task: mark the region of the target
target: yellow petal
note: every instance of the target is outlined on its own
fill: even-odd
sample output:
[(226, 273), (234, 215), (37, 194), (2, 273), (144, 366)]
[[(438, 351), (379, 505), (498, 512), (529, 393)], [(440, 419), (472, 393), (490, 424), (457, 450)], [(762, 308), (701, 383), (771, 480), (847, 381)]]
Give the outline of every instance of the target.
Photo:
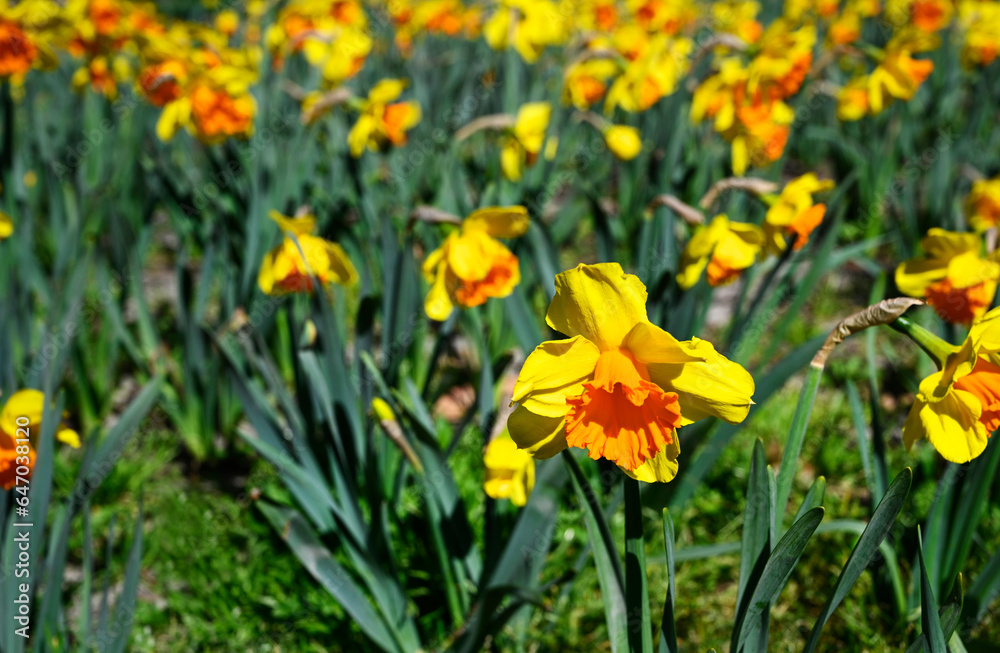
[(438, 268), (435, 279), (425, 300), (425, 311), (429, 318), (436, 321), (442, 322), (448, 319), (454, 309), (453, 301), (446, 287), (446, 282), (447, 266), (442, 265)]
[(358, 273), (344, 250), (339, 244), (325, 241), (327, 253), (329, 258), (329, 270), (332, 274), (331, 280), (344, 285), (352, 285), (358, 281)]
[(522, 173), (522, 163), (524, 151), (516, 139), (508, 139), (502, 149), (500, 158), (502, 171), (507, 179), (515, 182), (520, 180)]
[(624, 273), (619, 263), (602, 263), (594, 265), (581, 265), (557, 275), (555, 280), (556, 292), (547, 312), (546, 321), (550, 327), (568, 336), (582, 335), (603, 350), (610, 350), (619, 347), (631, 329), (638, 323), (648, 321), (646, 310), (647, 290), (638, 277)]
[(268, 216), (269, 218), (278, 224), (283, 231), (292, 233), (297, 236), (310, 234), (315, 230), (316, 222), (315, 216), (311, 215), (306, 215), (296, 218), (287, 217), (275, 210), (270, 210)]
[(709, 225), (698, 228), (688, 242), (682, 254), (677, 279), (679, 286), (685, 290), (694, 286), (699, 279), (717, 245), (725, 238), (729, 231), (729, 220), (723, 213), (713, 218)]
[(947, 274), (947, 262), (939, 259), (926, 259), (916, 258), (905, 261), (896, 268), (895, 275), (895, 282), (900, 291), (907, 295), (915, 297), (923, 297), (926, 289), (930, 285), (945, 278)]
[(258, 286), (264, 294), (271, 294), (275, 283), (275, 277), (273, 269), (273, 261), (278, 251), (282, 248), (278, 247), (265, 254), (261, 266), (258, 276)]
[(731, 151), (732, 167), (733, 171), (736, 176), (742, 176), (745, 172), (749, 164), (749, 152), (744, 136), (738, 136), (732, 141)]
[(921, 242), (921, 246), (928, 257), (943, 259), (950, 259), (956, 256), (969, 252), (979, 253), (981, 248), (981, 237), (973, 233), (965, 233), (951, 232), (938, 228), (931, 228)]
[(80, 448), (81, 442), (78, 433), (71, 429), (59, 429), (56, 434), (56, 438), (57, 440), (66, 444), (73, 448)]
[(607, 129), (604, 134), (606, 143), (609, 149), (616, 157), (624, 161), (628, 161), (633, 159), (642, 151), (642, 145), (641, 136), (639, 130), (629, 126), (616, 125)]
[(455, 275), (464, 281), (476, 281), (484, 279), (490, 272), (499, 253), (499, 242), (494, 240), (483, 231), (476, 230), (464, 231), (457, 237), (452, 240), (447, 252), (447, 258), (448, 264)]
[(600, 352), (593, 343), (580, 335), (567, 340), (543, 342), (528, 357), (523, 365), (514, 388), (512, 399), (536, 414), (551, 417), (563, 417), (568, 411), (565, 398), (580, 395), (583, 391), (582, 384), (592, 377)]
[(7, 238), (13, 233), (13, 223), (10, 217), (4, 212), (0, 210), (0, 240)]
[(476, 210), (465, 219), (462, 226), (464, 230), (477, 229), (484, 231), (489, 235), (495, 238), (514, 238), (522, 235), (527, 231), (529, 224), (529, 217), (527, 209), (522, 206), (511, 206), (509, 207), (486, 207)]
[(422, 271), (425, 278), (428, 282), (433, 282), (436, 274), (437, 269), (444, 261), (451, 237), (448, 238), (442, 246), (432, 251), (425, 259), (422, 266)]
[[(978, 399), (970, 393), (953, 389), (939, 400), (929, 403), (918, 398), (914, 403), (903, 429), (904, 442), (909, 450), (915, 441), (923, 438), (928, 440), (945, 460), (959, 464), (971, 461), (983, 452), (987, 444), (989, 435), (979, 420), (981, 406)], [(922, 390), (925, 382), (921, 382)]]
[(397, 99), (401, 94), (407, 85), (407, 81), (400, 79), (386, 79), (378, 82), (369, 93), (368, 97), (368, 101), (373, 104), (387, 104)]
[(0, 412), (0, 430), (10, 437), (14, 437), (18, 428), (17, 418), (23, 417), (28, 419), (28, 428), (32, 437), (38, 436), (34, 431), (41, 424), (44, 407), (44, 395), (41, 391), (30, 389), (25, 389), (12, 394)]
[(643, 322), (636, 325), (628, 334), (623, 344), (638, 360), (647, 365), (657, 363), (681, 363), (705, 360), (698, 353), (697, 348), (686, 347), (669, 333), (654, 324), (647, 322)]
[(518, 111), (514, 129), (514, 134), (526, 151), (537, 155), (541, 150), (551, 113), (551, 105), (545, 102), (523, 104)]
[(755, 388), (754, 380), (743, 367), (718, 353), (710, 342), (696, 338), (679, 343), (689, 354), (702, 360), (682, 363), (656, 363), (647, 365), (651, 380), (664, 390), (677, 392), (681, 407), (682, 425), (711, 416), (715, 416), (731, 423), (741, 422), (748, 414)]
[(535, 458), (540, 459), (548, 459), (567, 448), (565, 432), (565, 420), (561, 417), (546, 417), (532, 413), (523, 406), (518, 406), (509, 417), (507, 424), (511, 436), (519, 448), (525, 450)]
[(369, 142), (370, 138), (376, 127), (376, 120), (371, 116), (366, 114), (360, 116), (355, 124), (351, 129), (348, 135), (347, 140), (352, 156), (357, 158), (361, 156)]
[(680, 453), (679, 442), (675, 435), (674, 440), (657, 453), (655, 457), (646, 461), (634, 470), (629, 470), (624, 467), (618, 466), (622, 471), (633, 479), (649, 483), (659, 482), (663, 483), (671, 481), (676, 475), (679, 467), (677, 459)]

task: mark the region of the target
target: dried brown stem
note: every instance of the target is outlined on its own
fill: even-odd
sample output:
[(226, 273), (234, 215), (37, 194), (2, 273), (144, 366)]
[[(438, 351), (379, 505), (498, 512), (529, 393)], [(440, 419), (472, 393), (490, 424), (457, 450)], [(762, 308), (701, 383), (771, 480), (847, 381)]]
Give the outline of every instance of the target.
[(905, 297), (884, 300), (846, 318), (839, 323), (831, 332), (824, 343), (811, 362), (811, 366), (822, 369), (833, 349), (851, 335), (873, 326), (890, 324), (906, 312), (909, 308), (925, 304), (922, 300)]

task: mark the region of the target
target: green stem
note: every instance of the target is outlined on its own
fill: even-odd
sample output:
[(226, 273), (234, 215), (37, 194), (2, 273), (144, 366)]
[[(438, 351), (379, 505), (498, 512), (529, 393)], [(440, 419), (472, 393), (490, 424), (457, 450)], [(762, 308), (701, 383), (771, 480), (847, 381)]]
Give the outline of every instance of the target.
[[(652, 633), (650, 609), (649, 605), (642, 522), (642, 511), (639, 481), (626, 476), (624, 480), (626, 553), (625, 580), (629, 650), (633, 653), (652, 653)], [(639, 622), (634, 621), (638, 615)]]
[(948, 343), (922, 326), (914, 322), (905, 316), (901, 316), (888, 325), (892, 328), (906, 335), (912, 340), (932, 358), (938, 366), (938, 369), (943, 369), (949, 356), (958, 349), (954, 346)]

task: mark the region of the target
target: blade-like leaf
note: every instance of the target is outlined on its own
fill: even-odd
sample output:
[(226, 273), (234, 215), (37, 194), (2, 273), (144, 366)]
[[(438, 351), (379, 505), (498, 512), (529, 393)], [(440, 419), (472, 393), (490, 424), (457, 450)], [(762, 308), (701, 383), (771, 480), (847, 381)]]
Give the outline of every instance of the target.
[(567, 450), (561, 454), (569, 469), (572, 482), (583, 511), (591, 547), (593, 551), (605, 609), (605, 615), (612, 651), (616, 653), (628, 650), (629, 644), (627, 625), (628, 615), (624, 591), (625, 586), (619, 554), (613, 537), (595, 493), (587, 481), (572, 454)]
[(739, 626), (739, 634), (733, 651), (739, 652), (760, 627), (762, 615), (768, 611), (789, 578), (805, 547), (823, 518), (825, 508), (819, 507), (808, 512), (798, 521), (793, 524), (788, 531), (775, 546), (764, 568), (758, 583), (749, 602), (749, 606), (745, 615)]
[(814, 626), (804, 652), (809, 653), (815, 650), (823, 627), (874, 557), (876, 552), (891, 528), (902, 508), (912, 482), (912, 469), (906, 468), (894, 480), (876, 509), (871, 520), (855, 546), (837, 581), (835, 587)]
[(922, 537), (918, 526), (918, 555), (920, 566), (921, 603), (921, 618), (923, 634), (926, 638), (931, 653), (947, 653), (946, 642), (938, 611), (937, 603), (928, 577), (923, 552)]
[(675, 534), (673, 521), (668, 509), (663, 508), (663, 526), (668, 578), (668, 586), (664, 604), (664, 610), (661, 622), (659, 653), (677, 653), (678, 649), (675, 622), (675, 598), (676, 594), (675, 577), (675, 557), (674, 552)]

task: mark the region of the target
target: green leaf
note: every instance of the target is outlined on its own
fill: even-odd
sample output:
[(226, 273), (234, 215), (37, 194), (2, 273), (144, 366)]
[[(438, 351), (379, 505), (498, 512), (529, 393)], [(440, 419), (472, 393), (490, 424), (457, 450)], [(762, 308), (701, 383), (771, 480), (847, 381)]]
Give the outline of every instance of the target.
[(754, 445), (749, 472), (742, 538), (738, 594), (731, 645), (731, 651), (737, 651), (737, 639), (749, 607), (749, 603), (770, 556), (772, 543), (771, 528), (773, 510), (770, 493), (770, 471), (767, 465), (762, 441), (757, 439)]
[(976, 623), (980, 622), (986, 614), (991, 603), (1000, 593), (1000, 550), (993, 554), (972, 585), (966, 598), (969, 613)]
[(116, 601), (113, 620), (115, 636), (106, 649), (114, 653), (123, 653), (127, 648), (135, 615), (141, 566), (143, 538), (143, 503), (140, 497), (133, 539), (128, 556), (122, 590)]
[(814, 508), (821, 506), (824, 500), (826, 485), (825, 477), (819, 475), (815, 480), (799, 508), (793, 521), (798, 521), (805, 513)]
[(675, 622), (675, 599), (676, 595), (675, 576), (675, 557), (674, 552), (675, 534), (673, 521), (668, 509), (664, 508), (662, 512), (663, 516), (663, 526), (668, 578), (667, 592), (664, 603), (664, 608), (660, 631), (659, 653), (677, 653), (678, 649)]
[(825, 508), (819, 507), (808, 512), (799, 520), (792, 525), (788, 531), (775, 546), (764, 568), (759, 581), (755, 588), (746, 613), (738, 625), (739, 634), (733, 651), (740, 651), (760, 627), (762, 615), (768, 612), (791, 574), (805, 547), (823, 518)]
[(775, 514), (779, 525), (783, 522), (783, 518), (787, 505), (811, 413), (824, 368), (810, 365), (798, 401), (784, 449), (777, 479), (777, 502), (775, 506)]
[(600, 584), (611, 648), (614, 653), (623, 652), (629, 649), (629, 635), (627, 627), (629, 618), (624, 591), (625, 584), (618, 550), (596, 495), (584, 476), (571, 452), (567, 450), (561, 454), (569, 469), (572, 482), (582, 508)]
[(851, 588), (871, 562), (879, 546), (891, 529), (904, 503), (912, 481), (912, 470), (907, 468), (895, 478), (877, 507), (871, 519), (851, 553), (824, 608), (814, 626), (804, 652), (810, 653), (816, 649), (821, 631), (834, 611), (847, 595)]
[(918, 556), (920, 565), (921, 591), (921, 618), (923, 633), (926, 637), (931, 653), (947, 653), (946, 642), (938, 611), (937, 603), (927, 573), (923, 552), (922, 537), (918, 526)]
[[(948, 554), (942, 560), (944, 567), (940, 577), (947, 582), (953, 581), (964, 565), (970, 551), (977, 527), (985, 512), (1000, 461), (1000, 446), (987, 447), (987, 451), (967, 467), (968, 475), (963, 486), (962, 500), (957, 503), (946, 550)], [(944, 592), (951, 592), (951, 587), (946, 585)]]
[[(639, 481), (624, 475), (626, 558), (625, 556), (625, 583), (629, 648), (634, 653), (652, 653), (652, 629), (648, 593), (642, 518), (642, 505), (640, 496)], [(635, 619), (637, 614), (639, 618), (637, 624)]]
[(299, 513), (287, 508), (259, 501), (258, 506), (275, 529), (279, 533), (312, 576), (335, 598), (364, 633), (384, 651), (405, 651), (400, 641), (382, 615), (377, 612), (346, 569), (337, 562)]

